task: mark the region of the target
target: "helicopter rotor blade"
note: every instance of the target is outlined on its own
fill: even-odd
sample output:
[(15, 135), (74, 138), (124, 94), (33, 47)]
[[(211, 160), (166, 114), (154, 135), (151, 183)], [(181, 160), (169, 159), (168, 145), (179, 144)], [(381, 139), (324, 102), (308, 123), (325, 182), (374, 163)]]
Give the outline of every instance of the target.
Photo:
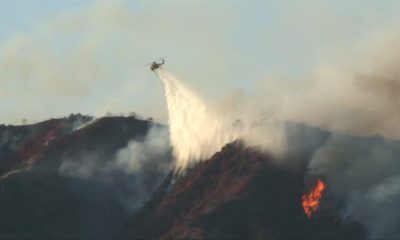
[(143, 66), (144, 67), (145, 67), (149, 66), (153, 64), (153, 62), (151, 63), (149, 63)]
[(162, 60), (164, 60), (164, 58), (168, 55), (163, 55), (163, 56), (158, 58), (158, 59), (155, 60), (155, 62)]
[(163, 59), (167, 56), (165, 55), (163, 56), (158, 58), (154, 60), (154, 61), (147, 64), (142, 67), (146, 67), (152, 65), (153, 63), (157, 63), (159, 61), (166, 61)]

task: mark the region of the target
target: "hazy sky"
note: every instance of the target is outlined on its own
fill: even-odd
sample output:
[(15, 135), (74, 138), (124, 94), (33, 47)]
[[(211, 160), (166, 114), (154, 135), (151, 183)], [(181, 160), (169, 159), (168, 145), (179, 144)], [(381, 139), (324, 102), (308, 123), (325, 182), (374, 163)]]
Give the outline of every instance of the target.
[(23, 117), (32, 122), (52, 117), (65, 116), (72, 112), (101, 115), (107, 112), (117, 113), (134, 111), (147, 117), (153, 117), (162, 121), (166, 119), (165, 103), (162, 83), (153, 74), (142, 66), (156, 58), (166, 55), (166, 67), (179, 76), (198, 93), (208, 99), (217, 100), (232, 91), (242, 91), (251, 94), (255, 87), (273, 79), (301, 83), (317, 64), (330, 59), (346, 58), (346, 52), (364, 39), (386, 29), (398, 26), (399, 1), (244, 1), (23, 1), (0, 1), (0, 123), (20, 123)]

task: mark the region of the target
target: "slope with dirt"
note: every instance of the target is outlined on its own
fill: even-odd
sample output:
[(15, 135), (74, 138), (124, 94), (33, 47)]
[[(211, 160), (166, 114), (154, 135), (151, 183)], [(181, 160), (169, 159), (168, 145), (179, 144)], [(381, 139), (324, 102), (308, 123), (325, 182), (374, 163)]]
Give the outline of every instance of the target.
[[(154, 177), (155, 171), (147, 171), (139, 174), (120, 172), (112, 172), (105, 177), (93, 175), (85, 176), (67, 175), (60, 171), (61, 166), (66, 160), (76, 162), (78, 166), (101, 166), (114, 161), (116, 153), (122, 148), (126, 147), (129, 141), (133, 139), (139, 142), (144, 138), (151, 126), (158, 126), (151, 122), (130, 117), (108, 117), (99, 119), (89, 125), (76, 129), (72, 127), (76, 119), (69, 118), (51, 120), (28, 126), (7, 126), (1, 134), (7, 134), (7, 141), (3, 142), (0, 163), (3, 175), (0, 181), (0, 238), (64, 238), (97, 238), (111, 238), (120, 235), (122, 224), (131, 212), (127, 210), (126, 202), (140, 206), (140, 199), (145, 198), (137, 194), (151, 193), (158, 183)], [(170, 159), (160, 159), (160, 164)]]
[(169, 239), (174, 238), (288, 238), (358, 238), (363, 237), (364, 231), (357, 223), (345, 223), (332, 216), (321, 215), (310, 220), (304, 212), (301, 205), (301, 200), (304, 189), (304, 170), (290, 170), (281, 166), (270, 156), (261, 153), (254, 149), (243, 146), (239, 141), (226, 146), (209, 160), (200, 163), (192, 169), (168, 191), (159, 194), (131, 219), (125, 229), (125, 236), (131, 238), (136, 237)]

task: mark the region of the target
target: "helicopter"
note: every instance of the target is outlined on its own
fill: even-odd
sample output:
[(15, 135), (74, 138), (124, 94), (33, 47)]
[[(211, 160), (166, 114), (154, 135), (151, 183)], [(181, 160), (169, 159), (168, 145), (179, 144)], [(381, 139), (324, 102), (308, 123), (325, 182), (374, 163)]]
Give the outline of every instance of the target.
[(165, 62), (164, 58), (160, 58), (156, 60), (151, 63), (150, 63), (144, 66), (150, 66), (150, 70), (156, 73), (155, 70), (161, 67), (161, 65), (164, 65), (165, 63)]

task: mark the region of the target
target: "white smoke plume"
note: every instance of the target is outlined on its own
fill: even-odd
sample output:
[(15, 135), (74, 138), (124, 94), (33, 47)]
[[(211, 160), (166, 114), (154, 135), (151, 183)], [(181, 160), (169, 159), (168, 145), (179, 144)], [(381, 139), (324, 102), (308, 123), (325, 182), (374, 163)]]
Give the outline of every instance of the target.
[(81, 178), (110, 183), (115, 185), (112, 195), (118, 203), (123, 205), (127, 211), (131, 213), (143, 205), (143, 203), (148, 200), (156, 189), (172, 169), (172, 161), (170, 151), (168, 130), (163, 127), (157, 126), (153, 126), (148, 132), (144, 139), (135, 139), (128, 142), (127, 146), (118, 150), (115, 155), (114, 159), (110, 159), (101, 149), (93, 149), (75, 154), (73, 158), (64, 158), (62, 163), (59, 169), (59, 173), (64, 176)]
[(150, 168), (155, 171), (166, 173), (171, 170), (171, 166), (168, 161), (163, 160), (168, 156), (169, 148), (169, 133), (167, 129), (158, 127), (152, 127), (149, 131), (145, 139), (142, 141), (133, 140), (128, 143), (127, 147), (121, 149), (117, 152), (116, 159), (116, 167), (121, 169), (127, 173), (139, 173), (147, 170)]

